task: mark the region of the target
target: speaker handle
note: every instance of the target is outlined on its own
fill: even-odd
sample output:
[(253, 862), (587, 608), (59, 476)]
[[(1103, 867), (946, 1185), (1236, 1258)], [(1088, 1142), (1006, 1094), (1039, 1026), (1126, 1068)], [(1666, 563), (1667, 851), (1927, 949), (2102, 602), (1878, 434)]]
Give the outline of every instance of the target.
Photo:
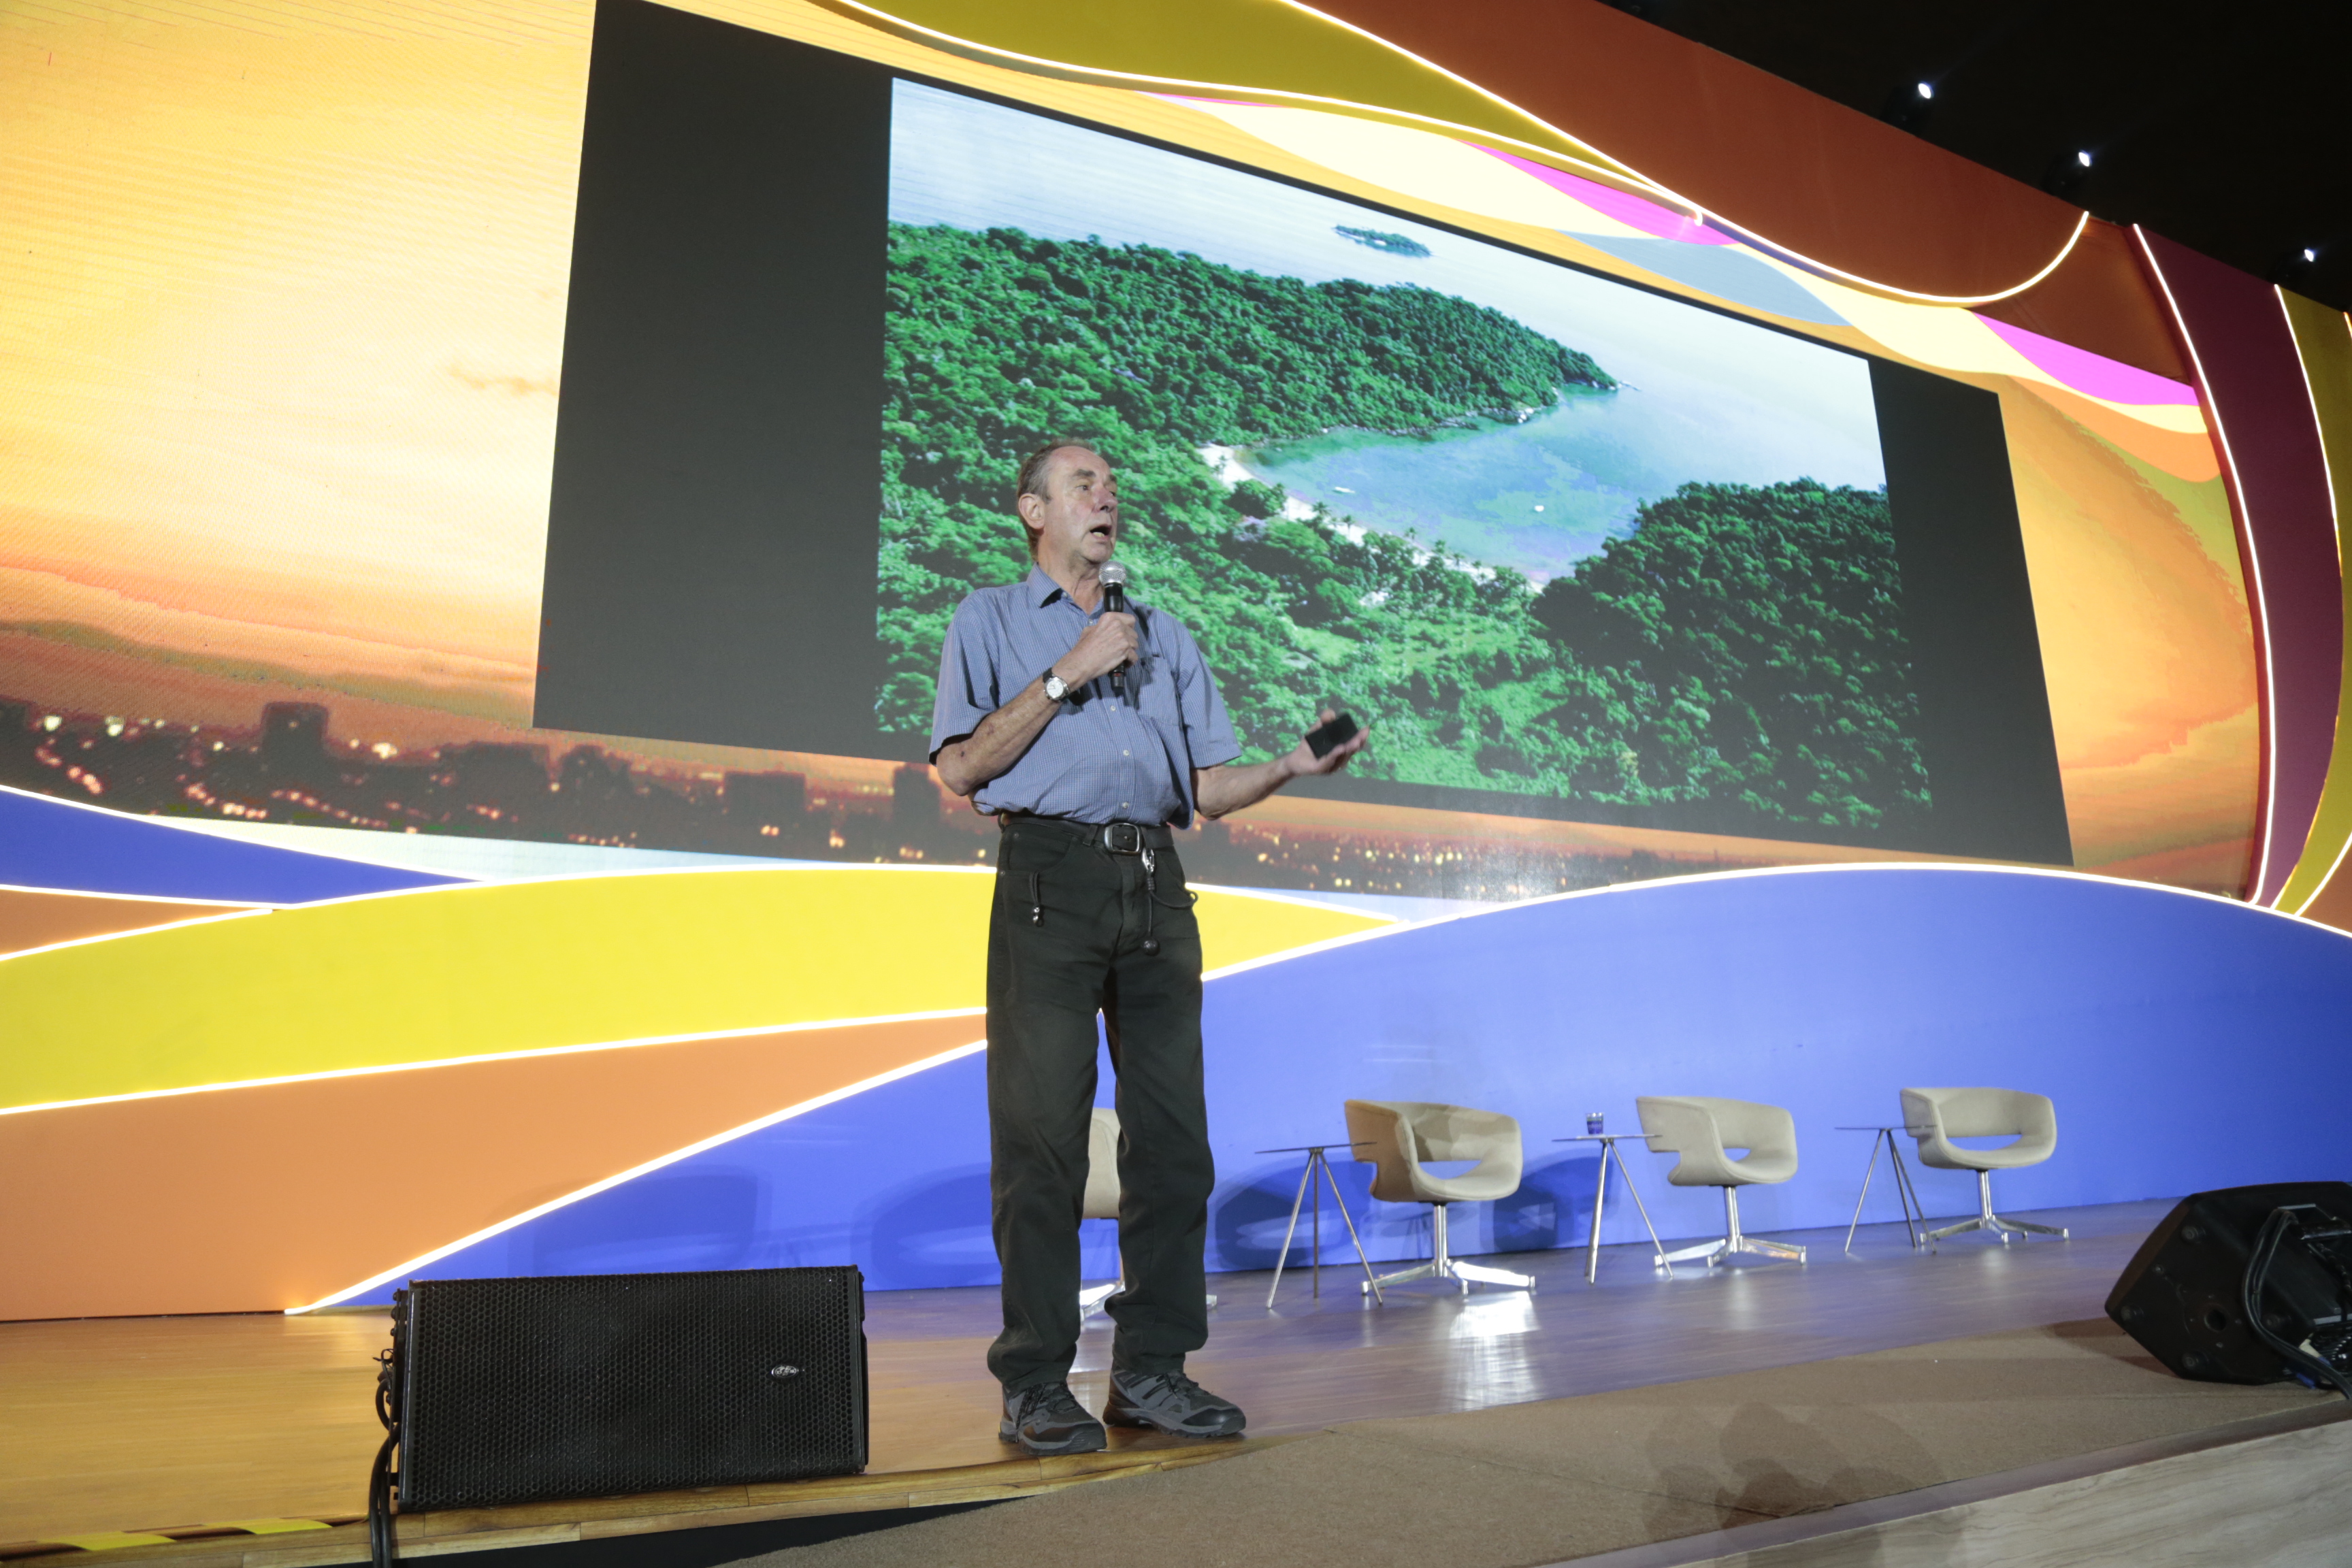
[(395, 1293), (393, 1308), (392, 1347), (378, 1353), (379, 1374), (375, 1398), (376, 1412), (387, 1433), (372, 1463), (368, 1485), (367, 1516), (373, 1568), (393, 1568), (396, 1552), (393, 1502), (396, 1488), (394, 1458), (400, 1443), (404, 1380), (404, 1331), (410, 1293), (404, 1289)]

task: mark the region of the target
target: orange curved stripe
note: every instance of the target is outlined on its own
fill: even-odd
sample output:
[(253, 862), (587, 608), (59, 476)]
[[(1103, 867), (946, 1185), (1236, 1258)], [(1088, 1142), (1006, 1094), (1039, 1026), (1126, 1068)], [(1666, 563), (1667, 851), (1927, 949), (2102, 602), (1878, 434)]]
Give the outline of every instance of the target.
[(2221, 461), (2209, 434), (2168, 431), (2121, 414), (2105, 405), (2065, 389), (2021, 376), (2013, 379), (2019, 384), (2115, 446), (2169, 475), (2191, 483), (2204, 483), (2219, 477)]
[(974, 1016), (696, 1041), (59, 1109), (0, 1119), (0, 1319), (279, 1310), (308, 1303), (476, 1231), (717, 1133), (978, 1039), (982, 1021)]
[(148, 929), (184, 920), (239, 912), (248, 905), (193, 903), (24, 889), (0, 889), (0, 956), (61, 942)]

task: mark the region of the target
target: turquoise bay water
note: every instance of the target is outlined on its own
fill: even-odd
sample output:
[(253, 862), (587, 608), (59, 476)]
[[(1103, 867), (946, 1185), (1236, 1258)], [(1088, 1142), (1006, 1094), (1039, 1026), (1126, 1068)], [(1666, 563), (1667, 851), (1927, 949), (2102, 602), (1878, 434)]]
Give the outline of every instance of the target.
[(1637, 386), (1615, 392), (1569, 392), (1559, 405), (1520, 424), (1443, 431), (1424, 438), (1343, 430), (1240, 453), (1242, 464), (1261, 479), (1383, 532), (1414, 535), (1484, 563), (1507, 565), (1539, 580), (1566, 574), (1610, 539), (1632, 532), (1637, 507), (1694, 479), (1762, 484), (1806, 476), (1789, 471), (1788, 455), (1740, 440), (1718, 387), (1698, 389), (1698, 396), (1669, 399)]

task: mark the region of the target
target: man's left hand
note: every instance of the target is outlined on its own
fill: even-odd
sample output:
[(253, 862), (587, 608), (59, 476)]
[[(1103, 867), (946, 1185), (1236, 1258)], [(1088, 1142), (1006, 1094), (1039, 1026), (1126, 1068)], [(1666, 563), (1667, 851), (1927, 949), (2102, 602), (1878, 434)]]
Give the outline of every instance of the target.
[[(1358, 729), (1356, 733), (1318, 758), (1304, 740), (1284, 760), (1286, 771), (1289, 777), (1330, 775), (1343, 768), (1350, 758), (1363, 748), (1369, 739), (1370, 726)], [(1328, 707), (1318, 715), (1318, 724), (1329, 721), (1338, 715)]]
[[(1230, 764), (1193, 771), (1194, 797), (1201, 812), (1213, 818), (1244, 808), (1267, 797), (1293, 777), (1333, 774), (1367, 743), (1369, 726), (1318, 758), (1304, 741), (1291, 752), (1262, 763), (1244, 765)], [(1326, 722), (1337, 715), (1327, 708), (1319, 717)]]

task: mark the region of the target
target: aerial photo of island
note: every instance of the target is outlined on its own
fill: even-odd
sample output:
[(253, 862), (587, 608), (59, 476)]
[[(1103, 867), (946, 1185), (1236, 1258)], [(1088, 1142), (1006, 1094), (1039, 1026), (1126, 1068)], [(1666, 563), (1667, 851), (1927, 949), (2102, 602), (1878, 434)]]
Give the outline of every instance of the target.
[(1028, 564), (1005, 491), (1019, 456), (1050, 435), (1096, 441), (1121, 469), (1127, 560), (1142, 600), (1174, 613), (1199, 636), (1249, 749), (1285, 750), (1325, 703), (1349, 709), (1380, 736), (1359, 770), (1369, 778), (1555, 800), (1565, 812), (1664, 828), (1872, 844), (1911, 837), (1930, 810), (1867, 367), (1858, 357), (1276, 181), (905, 81), (895, 97), (879, 626), (889, 665), (876, 707), (886, 731), (924, 731), (946, 619), (971, 585), (1015, 578)]

